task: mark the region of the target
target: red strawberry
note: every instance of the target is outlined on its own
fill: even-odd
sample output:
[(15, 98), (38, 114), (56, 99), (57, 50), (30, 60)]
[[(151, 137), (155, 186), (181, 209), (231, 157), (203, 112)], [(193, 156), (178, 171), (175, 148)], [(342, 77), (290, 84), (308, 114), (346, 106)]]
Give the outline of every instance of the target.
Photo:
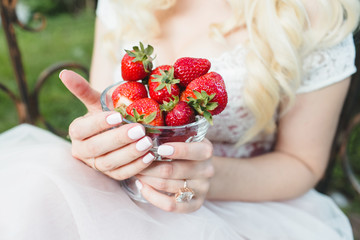
[(168, 126), (178, 126), (185, 125), (191, 123), (195, 121), (195, 113), (193, 109), (186, 103), (188, 102), (181, 101), (180, 102), (178, 97), (177, 97), (173, 100), (175, 101), (166, 102), (160, 106), (161, 110), (166, 111), (167, 113), (165, 119), (165, 124)]
[(155, 126), (163, 126), (164, 122), (161, 110), (159, 105), (157, 102), (150, 98), (143, 98), (136, 101), (129, 105), (126, 109), (127, 114), (126, 119), (133, 122), (137, 122)]
[(138, 46), (134, 46), (132, 51), (125, 49), (126, 53), (122, 59), (121, 64), (121, 68), (122, 76), (123, 80), (128, 81), (137, 81), (142, 79), (148, 76), (152, 69), (152, 62), (153, 58), (150, 56), (153, 52), (153, 47), (148, 44), (146, 50), (140, 41), (140, 50)]
[(112, 95), (112, 100), (114, 107), (115, 108), (124, 115), (126, 107), (128, 106), (135, 101), (142, 98), (147, 98), (147, 91), (144, 85), (138, 82), (125, 82), (117, 87), (114, 91)]
[(175, 96), (179, 96), (180, 92), (179, 86), (176, 84), (180, 81), (174, 78), (174, 68), (169, 65), (163, 65), (154, 69), (151, 74), (148, 82), (149, 90), (149, 96), (160, 104), (161, 104), (165, 101), (167, 102), (174, 99)]
[(174, 77), (180, 80), (179, 86), (185, 87), (193, 80), (205, 74), (210, 70), (211, 64), (209, 60), (202, 58), (197, 58), (185, 57), (177, 60), (174, 65)]
[(223, 78), (219, 74), (214, 72), (210, 72), (196, 79), (189, 83), (184, 92), (182, 92), (180, 100), (188, 102), (200, 115), (203, 115), (212, 125), (212, 115), (216, 115), (222, 112), (225, 108), (228, 102), (228, 98)]

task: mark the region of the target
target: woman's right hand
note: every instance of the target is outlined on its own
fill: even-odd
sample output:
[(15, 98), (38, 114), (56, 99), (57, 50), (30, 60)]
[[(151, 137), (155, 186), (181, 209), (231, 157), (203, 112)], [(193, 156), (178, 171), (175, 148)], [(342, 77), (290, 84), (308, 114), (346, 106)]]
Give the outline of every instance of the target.
[(60, 78), (64, 84), (78, 99), (82, 101), (87, 108), (89, 112), (85, 115), (76, 119), (70, 124), (69, 133), (72, 143), (72, 152), (73, 156), (93, 168), (102, 172), (112, 178), (118, 180), (122, 180), (128, 178), (137, 174), (150, 165), (154, 159), (154, 155), (148, 151), (152, 146), (152, 142), (150, 138), (145, 135), (145, 128), (140, 124), (137, 123), (121, 125), (122, 118), (119, 112), (102, 112), (100, 104), (100, 94), (92, 88), (84, 78), (72, 71), (65, 70), (60, 73)]

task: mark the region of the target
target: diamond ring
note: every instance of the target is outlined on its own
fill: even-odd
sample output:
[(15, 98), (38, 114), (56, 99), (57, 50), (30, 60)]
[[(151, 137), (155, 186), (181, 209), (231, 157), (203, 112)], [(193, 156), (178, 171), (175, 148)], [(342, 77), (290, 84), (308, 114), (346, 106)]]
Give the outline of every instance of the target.
[(187, 180), (184, 180), (184, 187), (179, 189), (177, 193), (175, 194), (175, 198), (176, 202), (181, 202), (179, 203), (188, 202), (195, 196), (195, 193), (191, 188), (187, 187)]

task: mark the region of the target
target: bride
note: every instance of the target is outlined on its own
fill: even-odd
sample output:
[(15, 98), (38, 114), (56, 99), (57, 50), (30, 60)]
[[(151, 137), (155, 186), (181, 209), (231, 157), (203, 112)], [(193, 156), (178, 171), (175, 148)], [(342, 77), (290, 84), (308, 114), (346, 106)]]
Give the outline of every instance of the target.
[[(335, 0), (321, 1), (299, 0), (215, 0), (211, 1), (201, 0), (100, 0), (98, 4), (90, 85), (80, 76), (69, 70), (61, 71), (60, 77), (65, 86), (87, 106), (88, 113), (72, 122), (69, 128), (71, 144), (41, 129), (23, 124), (0, 135), (0, 190), (0, 239), (232, 239), (353, 239), (349, 221), (331, 199), (312, 189), (323, 176), (341, 108), (349, 85), (350, 76), (356, 71), (354, 64), (355, 51), (352, 34), (359, 22), (360, 3), (356, 0)], [(171, 162), (153, 161), (154, 157), (149, 151), (153, 143), (145, 134), (144, 127), (137, 123), (122, 125), (122, 116), (117, 112), (101, 112), (99, 95), (108, 85), (121, 80), (120, 63), (124, 51), (140, 41), (153, 45), (157, 55), (154, 65), (173, 64), (177, 58), (186, 56), (208, 58), (212, 65), (211, 70), (220, 73), (225, 81), (229, 97), (228, 107), (219, 115), (214, 117), (214, 126), (210, 127), (206, 139), (196, 143), (168, 143), (160, 146), (158, 154), (175, 160)], [(120, 186), (119, 182), (132, 176), (139, 178), (136, 183), (147, 203), (133, 201)], [(195, 191), (195, 197), (188, 201), (176, 202), (174, 198), (160, 191), (175, 193), (185, 185)]]

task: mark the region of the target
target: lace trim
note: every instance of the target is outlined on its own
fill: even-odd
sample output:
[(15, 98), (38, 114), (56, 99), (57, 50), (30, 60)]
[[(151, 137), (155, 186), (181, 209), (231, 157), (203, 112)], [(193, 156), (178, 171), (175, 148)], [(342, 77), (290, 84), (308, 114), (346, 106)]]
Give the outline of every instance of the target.
[(354, 64), (355, 58), (355, 48), (352, 35), (350, 35), (338, 44), (330, 48), (326, 49), (318, 50), (314, 52), (305, 58), (304, 62), (303, 69), (305, 73), (301, 86), (296, 93), (303, 93), (313, 91), (330, 85), (340, 81), (350, 76), (356, 72), (356, 68)]

